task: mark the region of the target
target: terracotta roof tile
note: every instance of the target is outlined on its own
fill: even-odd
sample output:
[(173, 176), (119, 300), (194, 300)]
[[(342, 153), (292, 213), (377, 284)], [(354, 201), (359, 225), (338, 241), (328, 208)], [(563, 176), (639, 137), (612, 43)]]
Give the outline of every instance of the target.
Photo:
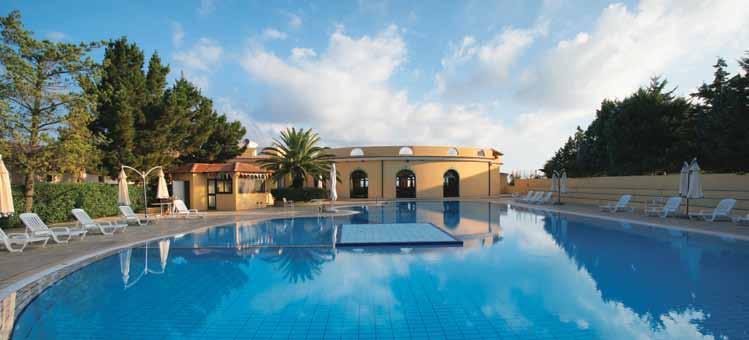
[(266, 173), (271, 172), (256, 165), (238, 162), (234, 163), (188, 163), (173, 169), (169, 172), (176, 173), (207, 173), (230, 172), (262, 173)]

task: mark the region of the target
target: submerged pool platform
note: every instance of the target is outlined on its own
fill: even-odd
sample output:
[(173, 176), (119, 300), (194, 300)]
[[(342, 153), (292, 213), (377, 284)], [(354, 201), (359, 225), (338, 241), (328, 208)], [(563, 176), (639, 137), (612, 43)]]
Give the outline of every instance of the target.
[(434, 225), (430, 223), (394, 223), (390, 224), (344, 224), (340, 226), (335, 246), (342, 247), (385, 246), (405, 246), (409, 245), (440, 246), (462, 246), (463, 242), (457, 239)]

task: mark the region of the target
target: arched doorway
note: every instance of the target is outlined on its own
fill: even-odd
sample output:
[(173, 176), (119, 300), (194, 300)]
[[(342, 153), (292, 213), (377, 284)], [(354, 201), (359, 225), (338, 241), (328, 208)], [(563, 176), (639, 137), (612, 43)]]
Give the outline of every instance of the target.
[(398, 172), (396, 176), (396, 198), (416, 198), (416, 176), (412, 171), (404, 169)]
[(356, 170), (351, 173), (351, 177), (350, 198), (368, 198), (368, 177), (365, 171), (360, 170)]
[(447, 170), (443, 176), (443, 197), (459, 197), (459, 177), (458, 173), (454, 170)]

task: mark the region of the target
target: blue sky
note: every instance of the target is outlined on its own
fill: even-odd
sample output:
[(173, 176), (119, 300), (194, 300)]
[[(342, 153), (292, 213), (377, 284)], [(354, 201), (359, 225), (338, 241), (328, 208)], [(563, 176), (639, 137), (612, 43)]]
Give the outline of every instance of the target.
[(264, 145), (284, 126), (312, 127), (319, 132), (326, 146), (358, 145), (423, 144), (489, 146), (505, 152), (505, 171), (538, 168), (578, 125), (586, 126), (594, 117), (595, 109), (603, 98), (622, 98), (654, 75), (665, 75), (684, 94), (712, 76), (710, 67), (718, 56), (726, 57), (735, 72), (735, 61), (749, 46), (749, 8), (743, 0), (719, 0), (563, 1), (241, 1), (223, 0), (169, 1), (68, 1), (46, 2), (6, 0), (0, 4), (0, 11), (21, 10), (25, 24), (41, 38), (68, 41), (103, 40), (125, 36), (143, 48), (148, 57), (156, 50), (171, 67), (171, 80), (183, 73), (216, 102), (217, 110), (243, 122), (250, 138)]

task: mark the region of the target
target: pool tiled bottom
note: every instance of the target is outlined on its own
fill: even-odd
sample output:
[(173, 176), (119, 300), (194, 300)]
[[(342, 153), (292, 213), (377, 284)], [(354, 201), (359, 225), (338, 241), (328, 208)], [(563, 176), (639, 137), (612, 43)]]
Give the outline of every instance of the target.
[[(55, 304), (70, 304), (74, 298), (77, 303), (84, 306), (96, 302), (95, 294), (72, 297), (65, 301), (43, 301), (46, 309), (30, 311), (39, 317), (35, 318), (28, 334), (14, 334), (14, 338), (121, 339), (386, 339), (596, 339), (594, 330), (580, 328), (573, 322), (560, 324), (558, 315), (531, 313), (534, 309), (500, 312), (488, 309), (483, 297), (465, 292), (439, 290), (439, 278), (418, 273), (409, 278), (399, 278), (392, 282), (391, 296), (383, 301), (380, 290), (358, 291), (357, 297), (340, 300), (334, 293), (322, 294), (315, 285), (301, 284), (292, 289), (259, 296), (262, 289), (254, 280), (245, 281), (227, 271), (219, 271), (211, 276), (197, 276), (190, 280), (176, 280), (172, 277), (148, 275), (131, 291), (123, 291), (122, 299), (127, 306), (109, 309), (107, 316), (82, 313), (51, 314), (44, 312)], [(169, 282), (167, 291), (142, 299), (136, 290), (148, 290), (161, 279)], [(215, 287), (236, 287), (227, 291), (220, 291)], [(91, 320), (81, 325), (80, 319)], [(129, 296), (140, 297), (128, 300)]]
[(392, 245), (462, 245), (462, 242), (430, 223), (391, 223), (389, 224), (343, 224), (340, 228), (340, 233), (337, 244), (339, 246), (370, 246), (375, 245), (379, 246)]

